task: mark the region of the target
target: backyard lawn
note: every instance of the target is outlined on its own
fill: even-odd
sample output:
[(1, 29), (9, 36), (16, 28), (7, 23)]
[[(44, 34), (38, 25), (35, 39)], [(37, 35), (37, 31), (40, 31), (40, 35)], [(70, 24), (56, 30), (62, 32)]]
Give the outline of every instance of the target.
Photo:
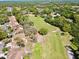
[[(34, 26), (39, 30), (41, 28), (47, 28), (49, 32), (48, 33), (48, 34), (44, 36), (45, 42), (42, 42), (44, 43), (39, 45), (38, 43), (36, 46), (33, 50), (34, 51), (32, 55), (33, 58), (31, 59), (68, 59), (68, 57), (66, 53), (66, 51), (63, 44), (61, 40), (61, 36), (59, 32), (52, 32), (54, 31), (58, 29), (58, 28), (48, 24), (45, 22), (44, 22), (43, 18), (39, 17), (29, 16), (30, 19), (34, 22)], [(43, 47), (40, 47), (41, 46)], [(42, 55), (42, 56), (41, 57), (41, 55)]]

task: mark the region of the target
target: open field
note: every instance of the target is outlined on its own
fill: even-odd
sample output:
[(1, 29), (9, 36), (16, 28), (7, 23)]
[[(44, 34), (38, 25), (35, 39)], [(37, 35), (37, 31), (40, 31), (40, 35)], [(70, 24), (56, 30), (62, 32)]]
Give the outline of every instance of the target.
[[(63, 44), (61, 40), (61, 37), (59, 32), (52, 32), (58, 29), (59, 29), (46, 23), (46, 22), (43, 21), (43, 18), (39, 17), (30, 16), (29, 18), (32, 19), (33, 22), (34, 22), (35, 27), (39, 30), (40, 28), (47, 28), (49, 31), (48, 34), (46, 36), (44, 36), (45, 42), (43, 42), (43, 44), (41, 44), (42, 45), (42, 48), (40, 50), (42, 50), (42, 53), (40, 53), (40, 51), (38, 52), (37, 54), (35, 54), (37, 50), (36, 50), (36, 48), (39, 50), (39, 48), (38, 47), (34, 48), (36, 51), (33, 54), (35, 54), (35, 55), (33, 55), (33, 58), (32, 59), (68, 59), (67, 54), (66, 54), (66, 51)], [(38, 53), (40, 53), (39, 55), (42, 55), (42, 56), (40, 56), (40, 57), (36, 58), (38, 56)], [(39, 46), (39, 45), (38, 45)]]

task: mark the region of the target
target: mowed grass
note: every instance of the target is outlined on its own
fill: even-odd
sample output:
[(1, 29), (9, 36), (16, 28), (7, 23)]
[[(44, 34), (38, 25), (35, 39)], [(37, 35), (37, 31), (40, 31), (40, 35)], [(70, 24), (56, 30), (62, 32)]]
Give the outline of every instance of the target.
[(45, 35), (45, 39), (46, 39), (48, 40), (44, 42), (46, 43), (43, 44), (43, 53), (44, 59), (68, 59), (67, 56), (65, 49), (62, 43), (61, 38), (59, 33), (54, 33), (53, 32), (49, 33), (46, 37)]
[(31, 57), (33, 59), (42, 59), (42, 47), (40, 43), (36, 43), (34, 49), (33, 48), (32, 52), (33, 53)]
[(30, 57), (26, 55), (25, 55), (23, 59), (30, 59)]
[[(68, 59), (64, 46), (61, 40), (61, 38), (60, 33), (54, 32), (52, 31), (56, 31), (54, 30), (59, 29), (55, 27), (46, 23), (45, 21), (44, 23), (44, 19), (40, 17), (29, 16), (30, 19), (34, 22), (34, 26), (39, 30), (41, 28), (47, 28), (49, 32), (46, 36), (44, 36), (45, 41), (42, 45), (41, 43), (42, 47), (38, 49), (40, 49), (38, 52), (35, 47), (33, 50), (34, 50), (33, 54), (31, 58), (34, 59)], [(37, 45), (38, 47), (40, 46), (38, 45)], [(39, 52), (42, 51), (41, 53)], [(41, 55), (42, 55), (42, 56), (41, 57)]]
[(44, 28), (48, 29), (48, 31), (54, 30), (57, 29), (56, 27), (52, 26), (45, 22), (44, 23), (44, 19), (38, 16), (39, 17), (30, 16), (30, 18), (29, 16), (30, 20), (34, 22), (34, 26), (39, 30), (39, 29)]

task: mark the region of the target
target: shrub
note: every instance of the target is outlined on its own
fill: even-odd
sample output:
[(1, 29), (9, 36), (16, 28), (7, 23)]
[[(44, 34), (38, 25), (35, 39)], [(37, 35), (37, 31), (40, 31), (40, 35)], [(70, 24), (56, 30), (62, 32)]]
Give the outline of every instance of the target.
[(48, 31), (46, 28), (41, 28), (39, 31), (40, 34), (42, 35), (46, 35)]
[(23, 39), (19, 38), (21, 37), (17, 37), (13, 40), (15, 40), (17, 45), (21, 47), (25, 47)]
[(30, 59), (29, 55), (25, 55), (23, 59)]
[(7, 16), (12, 16), (12, 13), (11, 12), (7, 12)]
[(0, 57), (0, 59), (7, 59), (4, 57)]
[(3, 48), (2, 52), (3, 50), (4, 54), (7, 50), (8, 52), (8, 48)]
[(37, 30), (33, 27), (28, 26), (30, 25), (25, 25), (24, 28), (24, 32), (26, 36), (30, 36), (32, 34), (36, 34), (37, 32)]

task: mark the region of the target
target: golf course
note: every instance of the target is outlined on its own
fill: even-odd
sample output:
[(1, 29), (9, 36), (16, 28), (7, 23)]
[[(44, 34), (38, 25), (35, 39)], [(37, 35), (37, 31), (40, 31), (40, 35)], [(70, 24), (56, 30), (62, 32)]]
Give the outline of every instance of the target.
[(46, 40), (42, 43), (36, 43), (36, 44), (33, 50), (33, 56), (30, 58), (35, 59), (68, 59), (68, 57), (64, 46), (61, 40), (61, 37), (60, 32), (58, 32), (59, 29), (58, 28), (51, 25), (50, 25), (44, 21), (44, 19), (38, 16), (39, 17), (29, 16), (30, 20), (31, 18), (34, 23), (35, 29), (36, 27), (38, 31), (40, 28), (47, 28), (48, 30), (48, 34), (44, 36), (44, 40)]

